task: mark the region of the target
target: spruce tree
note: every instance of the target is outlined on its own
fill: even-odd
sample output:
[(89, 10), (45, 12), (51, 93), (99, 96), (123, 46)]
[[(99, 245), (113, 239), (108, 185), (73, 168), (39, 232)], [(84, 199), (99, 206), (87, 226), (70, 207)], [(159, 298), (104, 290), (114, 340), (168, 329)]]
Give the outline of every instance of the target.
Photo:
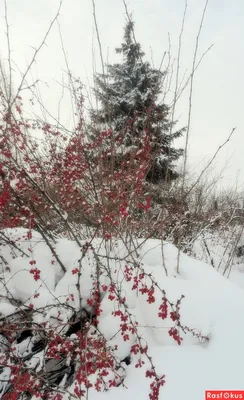
[(95, 78), (96, 87), (95, 94), (101, 105), (100, 110), (91, 110), (91, 118), (93, 125), (93, 139), (98, 133), (102, 123), (112, 128), (113, 134), (115, 138), (122, 137), (122, 143), (116, 150), (118, 155), (128, 154), (131, 148), (140, 148), (142, 136), (142, 132), (146, 130), (150, 136), (150, 149), (152, 162), (147, 174), (147, 181), (156, 184), (165, 180), (170, 181), (178, 176), (174, 168), (174, 162), (179, 158), (182, 153), (182, 149), (175, 149), (172, 145), (173, 140), (181, 136), (184, 130), (173, 131), (173, 127), (175, 123), (171, 121), (169, 116), (170, 110), (168, 106), (160, 103), (160, 96), (162, 92), (162, 84), (165, 73), (157, 69), (151, 67), (150, 63), (144, 60), (144, 54), (141, 49), (141, 45), (134, 40), (134, 24), (130, 19), (126, 24), (124, 31), (124, 40), (120, 47), (116, 49), (116, 52), (122, 55), (122, 62), (107, 66), (107, 75), (97, 74)]

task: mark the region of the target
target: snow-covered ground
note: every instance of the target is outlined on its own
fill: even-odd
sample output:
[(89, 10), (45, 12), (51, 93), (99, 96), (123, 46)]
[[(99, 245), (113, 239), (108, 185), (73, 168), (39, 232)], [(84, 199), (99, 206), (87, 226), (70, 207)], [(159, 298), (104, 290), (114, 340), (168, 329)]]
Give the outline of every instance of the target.
[(238, 247), (244, 247), (244, 234), (242, 226), (237, 226), (232, 229), (213, 232), (206, 232), (199, 237), (195, 242), (192, 251), (192, 256), (205, 262), (212, 265), (221, 274), (244, 289), (244, 253), (238, 256)]
[[(146, 297), (131, 288), (133, 283), (126, 281), (124, 271), (126, 263), (123, 259), (127, 252), (126, 246), (120, 241), (110, 249), (108, 245), (96, 238), (93, 242), (97, 256), (105, 263), (104, 271), (107, 272), (108, 262), (112, 278), (126, 297), (128, 308), (133, 320), (137, 321), (139, 334), (148, 345), (148, 351), (159, 374), (165, 374), (165, 383), (160, 392), (160, 399), (169, 400), (185, 399), (190, 400), (204, 399), (205, 390), (244, 390), (244, 371), (243, 366), (244, 352), (244, 273), (235, 268), (235, 282), (229, 280), (210, 265), (182, 254), (171, 244), (151, 239), (144, 242), (142, 239), (135, 241), (139, 247), (135, 259), (142, 264), (144, 271), (152, 276), (160, 288), (165, 290), (167, 297), (173, 304), (184, 294), (180, 309), (181, 323), (209, 338), (209, 341), (202, 341), (188, 333), (180, 332), (184, 340), (180, 346), (169, 336), (168, 331), (173, 322), (167, 317), (164, 321), (157, 316), (162, 295), (160, 290), (156, 290), (154, 303), (149, 304)], [(78, 261), (81, 257), (81, 251), (76, 243), (65, 239), (58, 240), (55, 249), (66, 269), (65, 274), (55, 260), (51, 252), (39, 234), (34, 231), (31, 239), (26, 239), (26, 231), (20, 229), (4, 231), (24, 253), (20, 254), (18, 250), (2, 244), (0, 248), (1, 254), (0, 265), (2, 272), (0, 279), (0, 317), (12, 314), (16, 308), (6, 300), (11, 295), (25, 306), (40, 310), (43, 306), (43, 312), (35, 314), (34, 318), (37, 323), (45, 321), (55, 329), (56, 317), (67, 323), (73, 311), (67, 311), (67, 297), (72, 309), (80, 310), (80, 293), (82, 297), (82, 307), (89, 309), (87, 302), (91, 296), (97, 263), (93, 252), (89, 249), (82, 261), (82, 272), (78, 286), (76, 269), (79, 265)], [(130, 366), (123, 363), (124, 377), (124, 384), (104, 392), (96, 392), (92, 387), (89, 391), (89, 399), (94, 400), (125, 399), (148, 399), (150, 380), (145, 378), (145, 371), (150, 367), (146, 358), (142, 368), (134, 368), (138, 358), (132, 354)], [(125, 343), (120, 332), (120, 320), (115, 318), (112, 313), (118, 309), (118, 303), (109, 300), (109, 294), (104, 290), (101, 305), (102, 310), (98, 323), (98, 327), (110, 346), (119, 346), (113, 353), (120, 361), (130, 354), (130, 349), (137, 339), (133, 335)], [(109, 277), (104, 273), (101, 277), (101, 285), (109, 285)], [(33, 279), (35, 267), (40, 271), (40, 279)], [(179, 274), (176, 271), (179, 255)], [(22, 346), (18, 353), (26, 351)], [(239, 287), (238, 280), (243, 282)], [(71, 384), (70, 393), (74, 389)], [(71, 398), (67, 394), (64, 399)]]

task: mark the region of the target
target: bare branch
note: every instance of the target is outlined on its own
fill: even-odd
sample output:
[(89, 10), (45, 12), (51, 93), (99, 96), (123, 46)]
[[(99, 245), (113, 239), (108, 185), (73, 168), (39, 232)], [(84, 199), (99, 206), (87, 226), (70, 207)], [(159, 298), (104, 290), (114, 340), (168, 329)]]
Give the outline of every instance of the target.
[(187, 162), (188, 153), (189, 137), (191, 125), (192, 107), (193, 86), (195, 73), (195, 67), (199, 44), (199, 40), (201, 33), (205, 16), (205, 15), (209, 0), (206, 0), (205, 5), (203, 10), (200, 24), (196, 40), (195, 50), (193, 58), (192, 71), (190, 82), (190, 86), (189, 105), (188, 120), (187, 127), (185, 145), (185, 152), (183, 170), (183, 177), (182, 190), (184, 189), (185, 179), (185, 177)]
[(35, 50), (32, 58), (22, 78), (16, 94), (14, 98), (11, 103), (10, 107), (11, 109), (16, 100), (22, 88), (22, 86), (25, 81), (26, 77), (35, 61), (38, 54), (44, 45), (46, 40), (49, 35), (52, 28), (58, 17), (60, 13), (61, 8), (63, 3), (63, 0), (60, 0), (58, 10), (55, 16), (51, 22), (48, 28), (40, 45)]
[(206, 172), (217, 156), (220, 151), (231, 139), (236, 129), (237, 128), (233, 128), (231, 132), (225, 142), (220, 145), (210, 160), (206, 166), (201, 172), (198, 178), (195, 183), (194, 183), (186, 194), (185, 196), (187, 197), (192, 190), (200, 181), (205, 172)]

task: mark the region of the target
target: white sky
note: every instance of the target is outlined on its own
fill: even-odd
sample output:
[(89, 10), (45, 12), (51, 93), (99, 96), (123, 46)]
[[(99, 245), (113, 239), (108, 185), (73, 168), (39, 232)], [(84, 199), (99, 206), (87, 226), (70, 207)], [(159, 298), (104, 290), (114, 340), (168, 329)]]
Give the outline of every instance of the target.
[[(213, 42), (214, 46), (203, 61), (196, 75), (193, 97), (192, 124), (190, 135), (189, 169), (197, 165), (199, 170), (204, 166), (217, 149), (227, 138), (233, 127), (237, 129), (230, 143), (222, 149), (215, 167), (217, 174), (228, 163), (224, 171), (223, 185), (230, 186), (238, 181), (239, 185), (244, 185), (244, 130), (243, 111), (244, 81), (243, 77), (244, 67), (244, 0), (209, 0), (209, 3), (200, 40), (199, 57)], [(128, 0), (127, 3), (136, 23), (136, 36), (147, 56), (150, 60), (152, 50), (155, 67), (159, 66), (163, 53), (168, 50), (168, 32), (170, 33), (172, 58), (176, 56), (178, 39), (185, 4), (185, 0)], [(7, 0), (12, 54), (12, 58), (20, 70), (24, 71), (33, 53), (33, 48), (39, 47), (49, 24), (56, 12), (60, 0)], [(92, 84), (92, 53), (94, 29), (91, 0), (64, 0), (59, 20), (70, 67), (74, 74), (86, 82), (88, 76)], [(44, 83), (39, 86), (45, 102), (52, 112), (57, 112), (57, 106), (61, 93), (61, 88), (56, 82), (61, 80), (65, 65), (57, 25), (55, 25), (32, 70), (32, 75), (29, 76), (29, 83), (36, 78), (48, 83), (49, 90)], [(122, 40), (125, 12), (122, 0), (96, 0), (96, 9), (101, 41), (105, 59), (108, 57), (110, 62), (115, 60), (114, 47), (119, 46)], [(186, 69), (190, 71), (197, 32), (205, 0), (189, 0), (182, 46), (181, 77)], [(3, 59), (7, 59), (4, 15), (4, 0), (0, 0), (0, 54)], [(177, 115), (180, 119), (180, 126), (184, 126), (187, 120), (188, 104), (188, 91), (177, 106)], [(101, 71), (101, 67), (97, 44), (95, 50), (97, 71)], [(16, 77), (15, 85), (17, 88), (18, 82)]]

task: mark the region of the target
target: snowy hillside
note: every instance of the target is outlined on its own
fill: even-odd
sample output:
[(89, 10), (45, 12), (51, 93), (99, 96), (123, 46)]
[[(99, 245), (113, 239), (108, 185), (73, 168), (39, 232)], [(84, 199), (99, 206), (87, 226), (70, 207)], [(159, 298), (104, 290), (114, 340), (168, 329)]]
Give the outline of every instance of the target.
[[(80, 361), (74, 355), (78, 332), (85, 327), (87, 334), (87, 346), (98, 343), (93, 352), (93, 362), (99, 355), (106, 343), (106, 352), (114, 363), (90, 368), (88, 378), (93, 387), (89, 388), (90, 400), (128, 399), (149, 399), (151, 380), (145, 378), (146, 370), (151, 370), (150, 359), (160, 377), (165, 375), (165, 383), (160, 390), (160, 399), (169, 400), (183, 399), (192, 400), (204, 399), (205, 389), (221, 389), (244, 390), (244, 371), (242, 366), (244, 357), (244, 291), (234, 283), (226, 279), (210, 265), (182, 254), (179, 258), (179, 273), (177, 273), (178, 251), (173, 245), (156, 240), (135, 240), (133, 252), (128, 243), (120, 241), (111, 243), (94, 238), (91, 248), (84, 242), (83, 253), (76, 243), (65, 239), (59, 239), (54, 248), (66, 271), (58, 265), (49, 248), (39, 234), (22, 229), (3, 231), (9, 239), (9, 245), (1, 239), (0, 314), (0, 354), (2, 366), (0, 372), (0, 398), (10, 399), (11, 385), (20, 384), (11, 377), (12, 366), (17, 363), (30, 370), (40, 384), (45, 370), (45, 382), (59, 391), (64, 399), (81, 398), (82, 393), (86, 396), (88, 390), (84, 382), (78, 385), (75, 378)], [(163, 292), (169, 304), (178, 304), (181, 325), (168, 314), (166, 318), (159, 317), (159, 313)], [(43, 335), (48, 334), (48, 341), (54, 333), (62, 339), (51, 349)], [(71, 349), (70, 356), (60, 361), (58, 353), (64, 345)], [(179, 331), (181, 345), (169, 334), (169, 330), (176, 327)], [(141, 347), (146, 347), (148, 356), (135, 350), (138, 340)], [(23, 395), (34, 400), (40, 398), (37, 391)], [(8, 325), (13, 323), (16, 329), (9, 341)], [(99, 306), (94, 299), (98, 289), (93, 282), (99, 282)], [(154, 288), (150, 293), (142, 288), (152, 285), (149, 281), (154, 282)], [(23, 327), (23, 314), (30, 325)], [(143, 273), (141, 286), (135, 283)]]

